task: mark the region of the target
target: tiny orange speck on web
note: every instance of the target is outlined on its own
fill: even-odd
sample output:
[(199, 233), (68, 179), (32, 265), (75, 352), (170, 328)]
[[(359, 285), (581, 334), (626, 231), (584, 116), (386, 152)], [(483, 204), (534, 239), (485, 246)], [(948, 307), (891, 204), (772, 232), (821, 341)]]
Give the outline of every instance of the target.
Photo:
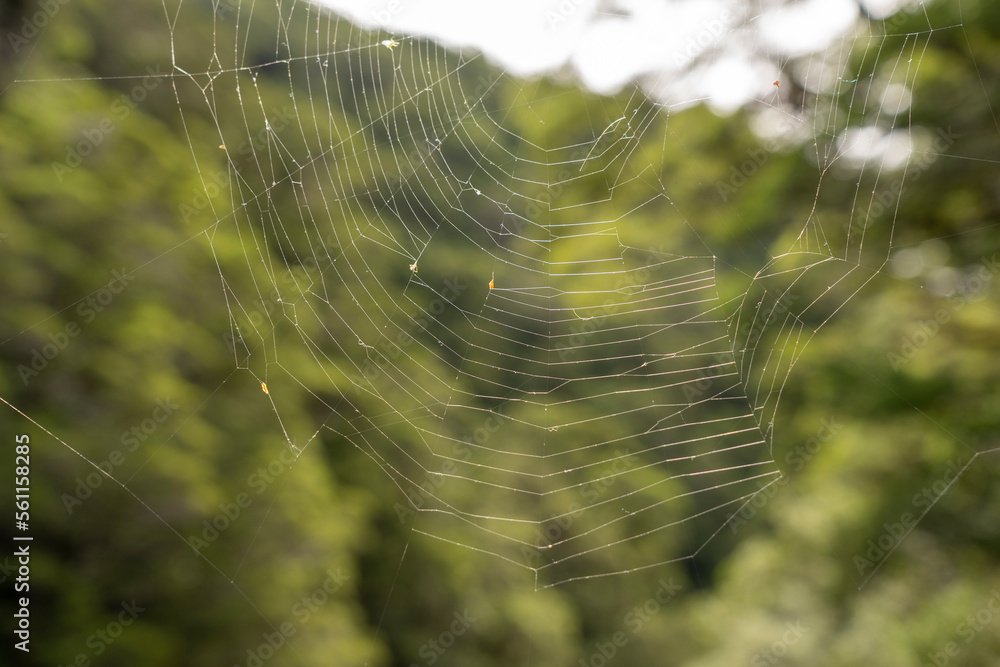
[(261, 383), (261, 387), (264, 393), (269, 395), (269, 392), (266, 383), (262, 382)]

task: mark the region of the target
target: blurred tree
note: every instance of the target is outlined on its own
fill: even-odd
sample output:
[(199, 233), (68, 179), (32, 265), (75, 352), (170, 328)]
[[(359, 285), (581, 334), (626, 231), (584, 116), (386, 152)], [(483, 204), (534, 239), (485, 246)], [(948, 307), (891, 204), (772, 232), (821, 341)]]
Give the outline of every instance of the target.
[[(350, 340), (348, 330), (307, 313), (304, 287), (328, 270), (308, 263), (317, 242), (305, 225), (260, 252), (283, 272), (271, 275), (250, 237), (276, 220), (299, 220), (301, 192), (284, 181), (292, 157), (316, 148), (294, 131), (280, 134), (285, 146), (252, 144), (277, 110), (296, 103), (289, 125), (324, 114), (315, 139), (354, 158), (337, 164), (334, 215), (418, 230), (457, 201), (474, 219), (509, 224), (467, 189), (456, 196), (438, 183), (477, 168), (459, 148), (473, 146), (495, 167), (511, 156), (585, 142), (631, 107), (629, 93), (607, 100), (548, 81), (519, 82), (476, 62), (460, 72), (468, 90), (489, 89), (475, 112), (502, 119), (512, 136), (425, 137), (396, 129), (437, 112), (415, 96), (394, 110), (395, 123), (365, 124), (394, 66), (357, 56), (382, 40), (339, 22), (330, 68), (341, 75), (328, 90), (305, 76), (293, 82), (304, 98), (289, 100), (288, 69), (265, 66), (310, 50), (308, 30), (294, 34), (264, 8), (240, 34), (232, 6), (169, 2), (99, 3), (68, 3), (27, 51), (3, 55), (18, 80), (0, 95), (0, 215), (4, 317), (0, 319), (0, 394), (46, 431), (11, 412), (10, 430), (28, 430), (33, 440), (33, 652), (13, 664), (69, 664), (80, 655), (97, 664), (248, 664), (273, 652), (273, 664), (611, 664), (669, 665), (931, 663), (955, 641), (960, 665), (994, 665), (1000, 646), (990, 623), (969, 624), (999, 587), (992, 455), (973, 456), (997, 446), (996, 223), (1000, 199), (994, 170), (1000, 81), (995, 58), (1000, 10), (980, 4), (930, 4), (932, 33), (920, 62), (911, 124), (954, 139), (902, 182), (898, 206), (885, 207), (870, 226), (880, 242), (930, 257), (941, 238), (951, 253), (940, 265), (960, 277), (950, 298), (895, 277), (892, 267), (867, 266), (863, 295), (835, 314), (796, 361), (774, 412), (773, 454), (788, 478), (733, 522), (694, 561), (534, 593), (525, 572), (482, 554), (416, 536), (401, 477), (394, 479), (335, 429), (337, 410), (349, 404), (370, 419), (379, 407), (336, 371), (353, 349), (318, 360), (300, 345), (302, 333)], [(803, 150), (774, 153), (754, 175), (754, 183), (721, 202), (717, 185), (758, 143), (745, 112), (724, 119), (698, 107), (652, 121), (623, 167), (614, 199), (600, 175), (569, 181), (539, 162), (517, 176), (525, 183), (566, 182), (565, 202), (590, 203), (594, 219), (618, 220), (623, 203), (669, 193), (630, 215), (621, 232), (630, 245), (686, 254), (718, 253), (723, 297), (742, 293), (767, 258), (786, 252), (815, 204), (817, 220), (849, 220), (858, 174), (831, 172), (816, 195), (817, 170)], [(460, 236), (448, 229), (418, 269), (427, 285), (480, 273)], [(825, 321), (836, 307), (804, 296), (823, 293), (836, 274), (813, 271), (796, 283), (800, 317), (809, 327)], [(386, 175), (397, 150), (433, 152), (440, 172)], [(410, 277), (405, 265), (368, 246), (380, 283), (403, 289)], [(427, 384), (450, 360), (413, 351), (412, 382)], [(96, 639), (134, 599), (136, 621), (113, 644)], [(176, 76), (164, 24), (178, 18), (173, 34), (187, 36), (177, 64), (205, 76)], [(945, 473), (966, 471), (903, 541), (897, 535), (938, 496)], [(918, 12), (887, 27), (903, 36), (927, 31), (926, 19)], [(254, 78), (212, 58), (217, 54), (260, 66)], [(760, 281), (750, 298), (774, 298), (789, 287)], [(328, 279), (337, 313), (357, 307)], [(886, 47), (874, 68), (893, 66), (899, 49)], [(300, 300), (287, 302), (259, 285), (278, 285)], [(460, 438), (478, 425), (461, 420), (452, 427)], [(232, 54), (215, 45), (245, 43), (248, 51)], [(99, 462), (128, 488), (97, 474)], [(373, 296), (372, 307), (394, 306), (384, 294)], [(237, 87), (265, 110), (235, 99)], [(321, 171), (307, 197), (324, 192)], [(461, 332), (456, 308), (443, 320)], [(298, 306), (296, 327), (280, 315)], [(421, 45), (422, 63), (440, 52)], [(289, 444), (306, 451), (291, 464)]]

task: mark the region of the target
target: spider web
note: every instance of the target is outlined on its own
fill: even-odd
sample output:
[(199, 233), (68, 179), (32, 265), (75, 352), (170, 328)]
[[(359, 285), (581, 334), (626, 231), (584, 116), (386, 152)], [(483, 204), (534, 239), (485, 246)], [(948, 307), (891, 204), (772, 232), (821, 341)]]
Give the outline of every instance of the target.
[[(914, 120), (911, 99), (928, 44), (962, 26), (934, 25), (920, 4), (911, 9), (924, 24), (916, 31), (897, 31), (891, 22), (860, 25), (815, 54), (784, 52), (759, 36), (769, 2), (745, 11), (678, 69), (648, 74), (614, 96), (588, 93), (564, 73), (536, 79), (514, 78), (477, 51), (448, 48), (424, 37), (367, 29), (312, 3), (218, 2), (207, 33), (204, 5), (164, 1), (173, 67), (169, 79), (203, 191), (179, 216), (213, 253), (230, 321), (227, 337), (235, 378), (261, 384), (254, 409), (271, 409), (285, 436), (272, 450), (295, 463), (320, 446), (362, 452), (400, 491), (385, 501), (417, 537), (470, 549), (525, 570), (540, 588), (695, 560), (746, 505), (782, 478), (773, 453), (783, 391), (799, 357), (830, 317), (914, 244), (895, 214), (902, 192), (953, 143), (947, 130), (925, 130)], [(722, 118), (714, 128), (748, 121), (760, 136), (724, 174), (685, 173), (683, 157), (704, 145), (681, 111), (714, 99), (703, 84), (736, 52), (753, 64), (755, 85), (739, 116)], [(775, 224), (761, 230), (741, 207), (766, 162), (799, 152), (810, 156), (815, 194), (810, 211), (785, 211), (773, 201)], [(183, 540), (139, 482), (100, 468), (95, 457), (59, 440), (128, 492)], [(232, 582), (244, 564), (220, 567), (198, 552)], [(304, 389), (312, 400), (307, 409), (290, 399)], [(726, 235), (735, 232), (746, 242), (736, 253)]]
[[(781, 475), (770, 451), (782, 386), (803, 349), (827, 319), (882, 270), (891, 253), (899, 179), (922, 146), (902, 102), (918, 74), (921, 55), (936, 28), (905, 34), (858, 32), (842, 37), (823, 52), (792, 59), (753, 41), (751, 14), (726, 32), (757, 52), (767, 84), (751, 103), (752, 117), (774, 153), (807, 149), (819, 174), (815, 204), (804, 222), (759, 239), (740, 257), (715, 256), (711, 234), (696, 217), (705, 198), (740, 220), (729, 199), (771, 154), (759, 148), (725, 180), (693, 190), (661, 170), (669, 156), (690, 150), (672, 115), (699, 100), (662, 95), (681, 75), (650, 77), (630, 93), (602, 99), (551, 80), (517, 82), (475, 53), (449, 50), (428, 40), (359, 28), (321, 7), (301, 2), (228, 6), (224, 21), (217, 17), (210, 50), (183, 47), (194, 12), (184, 3), (168, 8), (174, 56), (173, 84), (182, 116), (208, 108), (213, 127), (188, 127), (191, 151), (206, 188), (209, 211), (192, 213), (213, 244), (236, 237), (246, 256), (243, 265), (220, 257), (219, 274), (230, 312), (233, 364), (260, 382), (296, 458), (319, 438), (362, 451), (394, 481), (402, 495), (394, 509), (415, 533), (497, 556), (534, 574), (538, 587), (647, 568), (695, 557), (742, 506)], [(316, 425), (287, 421), (282, 389), (298, 384), (309, 389)], [(577, 137), (544, 121), (558, 113), (587, 120), (588, 134)], [(699, 58), (686, 75), (704, 75)], [(788, 253), (771, 254), (784, 237)], [(786, 82), (769, 85), (775, 70)], [(839, 212), (821, 220), (817, 210)]]

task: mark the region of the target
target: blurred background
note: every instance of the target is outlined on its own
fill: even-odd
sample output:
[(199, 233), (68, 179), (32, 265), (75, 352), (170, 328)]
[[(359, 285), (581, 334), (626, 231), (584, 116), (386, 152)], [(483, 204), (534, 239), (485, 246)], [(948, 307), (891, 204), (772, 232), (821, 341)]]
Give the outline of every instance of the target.
[[(994, 665), (1000, 655), (999, 290), (996, 284), (1000, 185), (1000, 10), (985, 2), (875, 3), (540, 3), (477, 9), (437, 3), (308, 3), (28, 0), (3, 4), (0, 73), (0, 390), (6, 479), (14, 478), (14, 436), (31, 440), (31, 653), (2, 648), (15, 665), (856, 665)], [(658, 506), (689, 486), (642, 492), (633, 507), (597, 507), (595, 525), (606, 526), (624, 512), (637, 532), (678, 522), (674, 528), (550, 568), (433, 511), (446, 499), (484, 515), (570, 516), (569, 496), (537, 497), (534, 485), (465, 466), (482, 446), (530, 454), (570, 449), (580, 434), (624, 443), (631, 478), (587, 471), (571, 479), (583, 498), (647, 488), (672, 470), (640, 436), (619, 365), (596, 366), (586, 413), (554, 401), (544, 419), (578, 427), (540, 435), (530, 405), (493, 400), (488, 387), (547, 375), (552, 358), (526, 353), (566, 309), (596, 307), (580, 295), (607, 288), (608, 271), (561, 276), (555, 267), (609, 254), (632, 265), (685, 258), (673, 280), (713, 271), (711, 321), (739, 381), (726, 397), (745, 397), (770, 473), (731, 498)], [(516, 289), (550, 286), (545, 317), (515, 340), (483, 326), (526, 317)], [(556, 543), (582, 526), (539, 522), (508, 534), (537, 548), (537, 530)], [(1, 556), (5, 590), (14, 591), (12, 545)], [(718, 376), (687, 378), (698, 391), (724, 391)], [(746, 462), (736, 451), (713, 462), (715, 470)], [(12, 594), (2, 602), (8, 625), (16, 608)], [(623, 537), (599, 532), (597, 547)]]

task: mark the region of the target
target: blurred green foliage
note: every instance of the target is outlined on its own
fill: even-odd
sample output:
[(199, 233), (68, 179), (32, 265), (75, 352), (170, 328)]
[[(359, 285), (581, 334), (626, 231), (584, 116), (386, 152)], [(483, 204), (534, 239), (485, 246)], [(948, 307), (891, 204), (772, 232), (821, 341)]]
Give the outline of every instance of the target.
[[(864, 269), (811, 268), (790, 286), (781, 275), (749, 282), (770, 258), (788, 251), (805, 223), (843, 231), (843, 220), (863, 220), (853, 200), (864, 188), (888, 186), (849, 169), (823, 172), (811, 161), (824, 143), (774, 152), (732, 196), (722, 200), (717, 187), (759, 144), (742, 112), (722, 119), (699, 107), (668, 115), (630, 95), (602, 99), (549, 80), (523, 82), (417, 41), (373, 57), (383, 38), (299, 6), (281, 21), (266, 7), (237, 24), (235, 5), (199, 3), (73, 1), (22, 52), (7, 55), (0, 107), (1, 396), (28, 418), (6, 408), (5, 439), (24, 431), (32, 437), (32, 652), (13, 664), (170, 665), (245, 665), (270, 652), (269, 665), (601, 665), (622, 665), (853, 664), (996, 664), (1000, 642), (988, 603), (1000, 587), (1000, 527), (994, 466), (997, 448), (1000, 321), (994, 277), (1000, 188), (996, 174), (1000, 10), (984, 3), (930, 3), (931, 34), (921, 13), (893, 21), (882, 49), (858, 48), (857, 67), (881, 74), (918, 38), (913, 133), (949, 132), (953, 142), (904, 182), (899, 201), (869, 220), (867, 246), (932, 253), (926, 239), (943, 239), (950, 253), (941, 264), (982, 283), (947, 299), (896, 276), (848, 234), (829, 236)], [(531, 575), (498, 559), (417, 534), (404, 492), (417, 469), (387, 469), (344, 436), (362, 420), (390, 440), (412, 433), (382, 417), (380, 400), (355, 386), (343, 368), (362, 366), (382, 322), (419, 317), (433, 293), (416, 288), (401, 252), (372, 239), (434, 238), (419, 261), (419, 284), (440, 291), (446, 280), (461, 277), (466, 304), (486, 299), (486, 278), (517, 282), (513, 268), (485, 262), (489, 228), (534, 262), (538, 249), (508, 233), (578, 220), (617, 220), (622, 243), (667, 253), (716, 256), (722, 299), (746, 293), (765, 302), (793, 288), (806, 331), (830, 319), (804, 349), (779, 338), (760, 344), (798, 350), (770, 432), (774, 458), (786, 477), (692, 559), (650, 570), (536, 591)], [(430, 334), (453, 356), (413, 346), (406, 381), (444, 402), (455, 388), (435, 380), (447, 364), (461, 364), (472, 335), (456, 306)], [(628, 154), (617, 154), (614, 141), (587, 160), (604, 167), (567, 182), (559, 162), (621, 117), (646, 129)], [(905, 539), (895, 543), (896, 526), (929, 507), (949, 469), (964, 472)], [(113, 643), (96, 639), (132, 600), (143, 610)], [(895, 550), (871, 581), (867, 554), (887, 533)], [(501, 137), (446, 116), (458, 109), (511, 130)], [(561, 210), (529, 207), (555, 182), (566, 182)], [(346, 297), (372, 281), (343, 267), (373, 271), (382, 290), (364, 303)], [(417, 408), (410, 392), (382, 387), (398, 410)], [(481, 423), (459, 415), (446, 426), (459, 439)], [(663, 544), (665, 555), (706, 541), (700, 525), (683, 544)], [(592, 249), (571, 241), (554, 252), (567, 261)], [(862, 289), (845, 307), (824, 293), (835, 282), (840, 296)], [(395, 76), (436, 93), (390, 88)], [(512, 173), (526, 199), (501, 191)], [(419, 155), (423, 169), (413, 171), (399, 155)], [(95, 473), (101, 462), (125, 487)], [(301, 67), (282, 66), (284, 59), (305, 53)], [(289, 444), (305, 452), (290, 463)]]

